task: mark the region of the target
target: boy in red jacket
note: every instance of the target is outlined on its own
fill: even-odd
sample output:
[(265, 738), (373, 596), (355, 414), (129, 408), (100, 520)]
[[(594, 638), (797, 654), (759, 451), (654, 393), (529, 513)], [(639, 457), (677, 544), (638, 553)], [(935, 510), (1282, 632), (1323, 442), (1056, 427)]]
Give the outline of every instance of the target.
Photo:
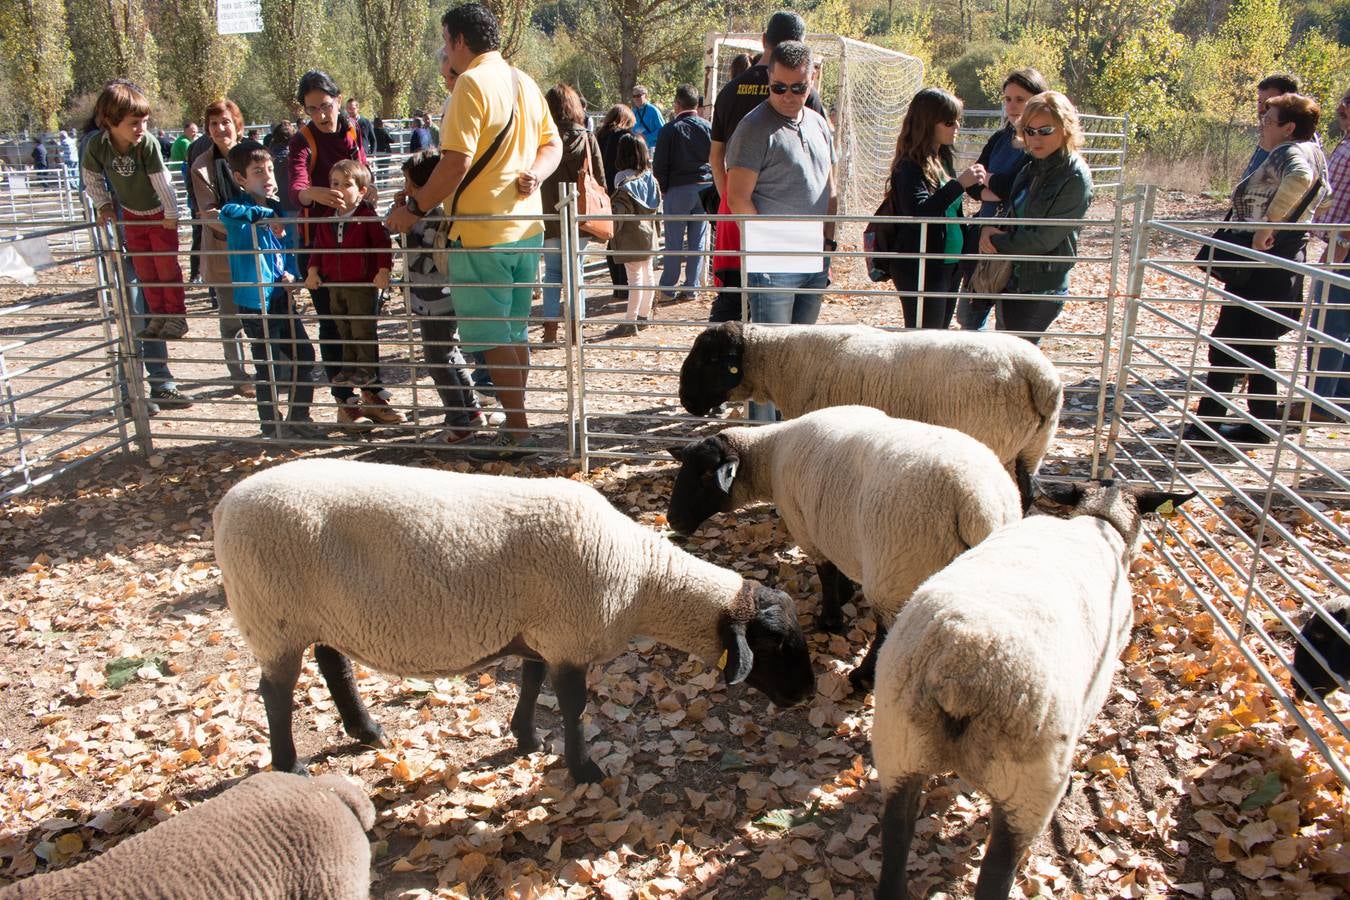
[(330, 169), (330, 186), (342, 195), (342, 202), (332, 217), (314, 220), (306, 287), (314, 291), (323, 283), (328, 284), (331, 311), (341, 340), (343, 368), (331, 379), (336, 384), (349, 384), (363, 388), (363, 406), (383, 414), (375, 420), (388, 425), (403, 419), (384, 402), (378, 382), (378, 357), (376, 307), (378, 291), (388, 288), (392, 263), (390, 235), (379, 221), (351, 221), (376, 215), (372, 206), (363, 199), (371, 183), (370, 171), (357, 160), (341, 160)]

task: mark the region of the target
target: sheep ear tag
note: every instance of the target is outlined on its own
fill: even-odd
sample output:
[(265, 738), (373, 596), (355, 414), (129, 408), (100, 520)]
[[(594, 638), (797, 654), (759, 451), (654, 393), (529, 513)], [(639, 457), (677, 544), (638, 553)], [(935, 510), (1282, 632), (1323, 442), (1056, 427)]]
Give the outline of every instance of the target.
[(716, 472), (716, 478), (719, 489), (724, 493), (730, 494), (733, 483), (738, 470), (738, 460), (729, 460), (719, 466)]

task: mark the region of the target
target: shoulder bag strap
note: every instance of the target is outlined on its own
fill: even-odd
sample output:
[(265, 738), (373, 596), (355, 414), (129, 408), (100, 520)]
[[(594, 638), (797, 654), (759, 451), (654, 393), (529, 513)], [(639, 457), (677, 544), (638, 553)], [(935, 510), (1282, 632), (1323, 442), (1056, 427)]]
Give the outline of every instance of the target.
[(485, 168), (488, 163), (496, 154), (514, 124), (516, 108), (519, 91), (519, 82), (517, 70), (512, 66), (512, 82), (513, 88), (511, 112), (507, 123), (497, 135), (487, 150), (479, 159), (475, 161), (462, 180), (456, 190), (450, 206), (450, 217), (456, 214), (458, 200), (466, 186)]

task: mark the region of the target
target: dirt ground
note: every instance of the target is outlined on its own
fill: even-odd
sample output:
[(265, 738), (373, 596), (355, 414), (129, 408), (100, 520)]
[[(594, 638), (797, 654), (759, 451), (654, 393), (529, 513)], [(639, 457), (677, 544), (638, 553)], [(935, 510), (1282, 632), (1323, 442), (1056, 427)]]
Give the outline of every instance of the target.
[[(880, 872), (880, 802), (868, 742), (873, 701), (848, 695), (847, 677), (873, 629), (866, 605), (853, 609), (849, 634), (830, 636), (814, 628), (818, 582), (768, 506), (710, 519), (685, 549), (791, 593), (809, 634), (820, 694), (806, 707), (780, 711), (749, 690), (728, 689), (708, 664), (643, 639), (592, 672), (586, 736), (607, 778), (601, 786), (574, 787), (561, 763), (561, 728), (550, 691), (541, 698), (545, 750), (518, 759), (506, 724), (516, 697), (517, 662), (430, 682), (359, 671), (360, 691), (392, 744), (378, 751), (351, 744), (311, 662), (302, 676), (295, 735), (314, 772), (339, 772), (362, 780), (377, 804), (373, 897), (868, 897)], [(5, 504), (0, 520), (0, 883), (81, 861), (269, 764), (254, 660), (229, 619), (212, 553), (211, 508), (243, 476), (306, 452), (423, 466), (534, 476), (563, 474), (593, 483), (621, 510), (654, 529), (663, 526), (671, 466), (620, 461), (582, 473), (555, 452), (520, 466), (472, 464), (412, 445), (404, 432), (323, 451), (264, 447), (241, 440), (257, 427), (249, 405), (225, 400), (219, 363), (203, 340), (200, 360), (174, 367), (196, 408), (155, 418), (156, 450), (145, 463), (121, 456), (98, 460)], [(1025, 865), (1016, 889), (1022, 896), (1335, 897), (1350, 891), (1345, 788), (1157, 549), (1149, 545), (1132, 569), (1137, 622), (1110, 700), (1081, 745), (1073, 787)], [(592, 401), (607, 450), (649, 452), (690, 432), (664, 422), (670, 406), (639, 395), (667, 390), (691, 331), (674, 325), (647, 332), (627, 350), (602, 340), (590, 365), (611, 369)], [(987, 832), (988, 802), (956, 778), (932, 778), (909, 867), (916, 895), (970, 896)], [(1091, 456), (1100, 344), (1068, 336), (1046, 342), (1076, 386), (1049, 470), (1083, 472)], [(853, 297), (827, 304), (824, 321), (898, 322), (895, 300)], [(1084, 303), (1065, 311), (1065, 331), (1101, 333), (1107, 311)], [(1166, 540), (1199, 547), (1218, 523), (1203, 513)], [(698, 319), (702, 300), (660, 309), (663, 318)], [(635, 421), (614, 415), (646, 409), (651, 440), (634, 437)], [(550, 448), (562, 451), (564, 410), (554, 405)], [(1325, 540), (1316, 527), (1291, 516), (1289, 526), (1313, 544)], [(1103, 264), (1083, 264), (1074, 288), (1107, 276)], [(1324, 546), (1326, 563), (1350, 573), (1344, 547)], [(1192, 201), (1178, 201), (1176, 215), (1213, 214)], [(613, 319), (619, 309), (597, 298), (592, 312)], [(564, 351), (543, 349), (536, 356), (544, 370)], [(565, 387), (557, 365), (538, 382)]]

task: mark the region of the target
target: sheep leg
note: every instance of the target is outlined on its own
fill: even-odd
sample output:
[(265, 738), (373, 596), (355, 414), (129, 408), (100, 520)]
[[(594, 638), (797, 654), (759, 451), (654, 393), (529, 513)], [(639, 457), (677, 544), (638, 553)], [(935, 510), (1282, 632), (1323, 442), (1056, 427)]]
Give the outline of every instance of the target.
[(587, 701), (586, 666), (568, 665), (552, 666), (549, 673), (557, 697), (564, 724), (566, 765), (577, 783), (595, 783), (603, 780), (604, 774), (597, 764), (588, 757), (581, 720)]
[(887, 794), (882, 819), (882, 871), (875, 900), (908, 900), (907, 866), (924, 780), (923, 775), (911, 775)]
[(345, 732), (356, 741), (372, 747), (386, 747), (387, 743), (382, 729), (372, 718), (360, 699), (350, 661), (342, 654), (333, 648), (317, 643), (314, 647), (314, 655), (321, 673), (342, 719)]
[(976, 900), (1006, 900), (1012, 889), (1021, 857), (1031, 843), (1029, 839), (1013, 831), (1001, 804), (995, 804), (992, 808), (989, 844), (978, 877), (975, 894)]
[(519, 753), (524, 756), (540, 748), (535, 729), (535, 712), (538, 695), (546, 673), (546, 665), (542, 660), (523, 658), (519, 696), (517, 705), (510, 722), (511, 731), (517, 740)]
[(884, 641), (887, 633), (886, 627), (878, 620), (876, 624), (876, 634), (864, 658), (854, 670), (849, 675), (850, 684), (855, 692), (860, 691), (865, 692), (874, 688), (875, 678), (875, 670), (880, 648)]
[(264, 668), (259, 687), (259, 692), (264, 704), (268, 724), (273, 770), (303, 775), (307, 774), (307, 768), (298, 762), (292, 733), (293, 695), (301, 667), (301, 656), (298, 652), (294, 657), (285, 659)]
[(856, 589), (856, 585), (839, 571), (834, 564), (827, 560), (817, 563), (817, 571), (821, 586), (821, 611), (817, 621), (821, 629), (827, 632), (838, 634), (843, 632), (842, 611), (843, 605), (851, 600)]

